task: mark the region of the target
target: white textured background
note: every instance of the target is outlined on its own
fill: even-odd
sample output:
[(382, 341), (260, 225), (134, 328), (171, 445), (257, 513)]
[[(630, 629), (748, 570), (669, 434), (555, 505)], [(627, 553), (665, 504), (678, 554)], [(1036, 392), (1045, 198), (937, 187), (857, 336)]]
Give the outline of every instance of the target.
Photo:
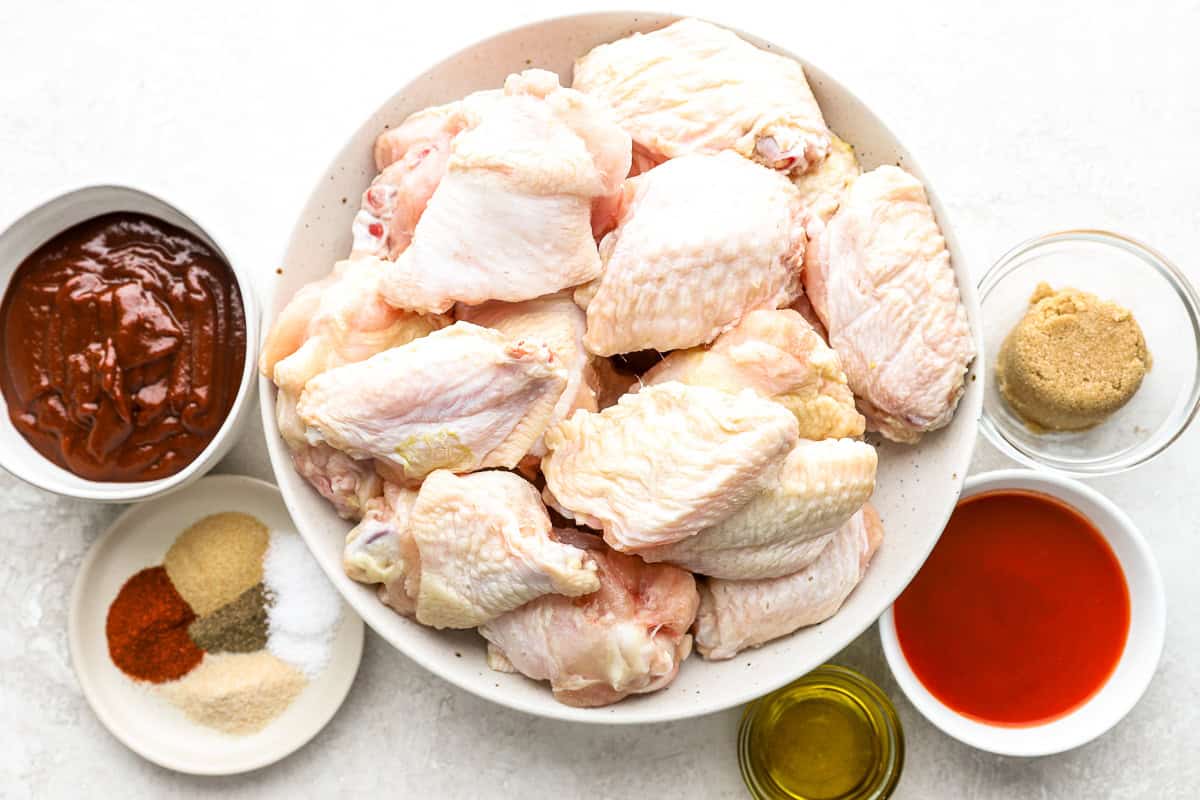
[[(61, 188), (103, 180), (131, 184), (159, 193), (205, 220), (236, 257), (266, 276), (275, 264), (302, 200), (344, 138), (409, 76), (460, 47), (508, 26), (573, 10), (564, 3), (328, 3), (80, 3), (0, 1), (0, 228)], [(914, 152), (946, 204), (976, 276), (1011, 244), (1035, 234), (1068, 226), (1108, 227), (1151, 242), (1200, 281), (1200, 85), (1200, 2), (1102, 3), (831, 2), (798, 1), (777, 9), (745, 2), (652, 5), (729, 21), (804, 54), (858, 93)], [(309, 746), (277, 765), (238, 778), (202, 779), (174, 774), (142, 761), (109, 736), (83, 701), (68, 662), (65, 599), (83, 553), (120, 509), (57, 499), (0, 473), (0, 797), (160, 796), (383, 793), (388, 797), (738, 796), (742, 791), (733, 748), (737, 711), (677, 724), (636, 728), (596, 728), (538, 720), (479, 701), (430, 676), (370, 633), (358, 682), (338, 716)], [(1170, 608), (1163, 665), (1143, 701), (1114, 731), (1072, 754), (1023, 761), (978, 753), (943, 736), (912, 711), (890, 678), (873, 629), (835, 659), (880, 681), (899, 707), (909, 745), (899, 798), (1195, 798), (1200, 781), (1200, 616), (1197, 431), (1193, 429), (1156, 462), (1132, 474), (1094, 482), (1137, 520), (1163, 566)], [(219, 470), (270, 477), (257, 422)], [(974, 468), (1002, 467), (1005, 461), (981, 441)]]

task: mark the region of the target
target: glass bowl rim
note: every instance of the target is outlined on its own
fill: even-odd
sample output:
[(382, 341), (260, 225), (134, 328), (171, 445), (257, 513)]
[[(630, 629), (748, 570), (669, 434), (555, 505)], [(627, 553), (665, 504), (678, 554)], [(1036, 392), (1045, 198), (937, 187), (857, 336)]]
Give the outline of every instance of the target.
[[(1029, 238), (1006, 251), (987, 271), (978, 284), (981, 313), (992, 290), (1018, 266), (1018, 258), (1044, 247), (1065, 242), (1082, 242), (1120, 249), (1136, 257), (1156, 271), (1170, 286), (1180, 300), (1187, 314), (1200, 360), (1200, 295), (1181, 269), (1162, 253), (1137, 239), (1118, 233), (1101, 229), (1079, 228), (1051, 232)], [(1005, 455), (1027, 466), (1045, 469), (1067, 476), (1079, 478), (1099, 477), (1118, 474), (1145, 464), (1164, 451), (1184, 433), (1200, 411), (1200, 362), (1196, 369), (1188, 395), (1186, 410), (1175, 422), (1173, 430), (1160, 442), (1151, 448), (1144, 448), (1140, 445), (1126, 452), (1091, 463), (1066, 463), (1023, 448), (1007, 436), (1002, 427), (995, 422), (986, 401), (983, 405), (980, 427), (986, 438)], [(991, 372), (985, 369), (986, 380), (991, 380)]]

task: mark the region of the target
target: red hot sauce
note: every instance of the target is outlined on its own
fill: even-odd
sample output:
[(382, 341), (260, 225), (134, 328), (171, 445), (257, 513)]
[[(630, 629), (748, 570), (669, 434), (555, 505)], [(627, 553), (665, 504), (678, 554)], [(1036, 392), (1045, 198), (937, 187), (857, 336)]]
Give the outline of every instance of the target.
[(1050, 496), (1026, 491), (1012, 490), (983, 493), (960, 502), (930, 557), (893, 606), (897, 636), (906, 661), (929, 692), (958, 713), (991, 725), (1014, 727), (1037, 725), (1059, 718), (1081, 706), (1104, 686), (1122, 657), (1129, 629), (1131, 609), (1128, 589), (1120, 563), (1102, 534), (1078, 510)]
[(51, 461), (87, 480), (124, 482), (151, 480), (173, 475), (195, 459), (219, 431), (239, 390), (246, 353), (246, 324), (242, 299), (230, 267), (213, 249), (191, 233), (153, 217), (134, 213), (113, 213), (90, 219), (64, 231), (40, 247), (17, 268), (0, 308), (0, 384), (12, 423), (30, 444)]

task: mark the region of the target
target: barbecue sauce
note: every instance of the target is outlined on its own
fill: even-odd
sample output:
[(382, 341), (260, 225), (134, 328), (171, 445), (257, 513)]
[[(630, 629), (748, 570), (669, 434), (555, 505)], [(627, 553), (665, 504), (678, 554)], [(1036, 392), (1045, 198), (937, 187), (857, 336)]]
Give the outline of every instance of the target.
[(191, 233), (151, 216), (116, 212), (91, 219), (63, 231), (36, 250), (16, 270), (0, 308), (0, 384), (13, 426), (46, 458), (86, 480), (124, 482), (150, 480), (173, 475), (195, 459), (216, 435), (230, 410), (240, 386), (246, 354), (246, 324), (243, 301), (230, 267), (215, 250)]

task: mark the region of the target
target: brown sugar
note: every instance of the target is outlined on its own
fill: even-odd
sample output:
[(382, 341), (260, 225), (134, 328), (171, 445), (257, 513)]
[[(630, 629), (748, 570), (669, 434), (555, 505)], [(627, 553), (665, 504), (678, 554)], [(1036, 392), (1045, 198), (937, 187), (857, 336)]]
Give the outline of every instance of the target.
[(1033, 430), (1082, 430), (1098, 424), (1125, 405), (1137, 391), (1152, 362), (1140, 327), (1129, 310), (1085, 292), (1069, 288), (1055, 290), (1041, 282), (1030, 299), (1030, 309), (1003, 342), (996, 367), (997, 388), (1010, 406)]

